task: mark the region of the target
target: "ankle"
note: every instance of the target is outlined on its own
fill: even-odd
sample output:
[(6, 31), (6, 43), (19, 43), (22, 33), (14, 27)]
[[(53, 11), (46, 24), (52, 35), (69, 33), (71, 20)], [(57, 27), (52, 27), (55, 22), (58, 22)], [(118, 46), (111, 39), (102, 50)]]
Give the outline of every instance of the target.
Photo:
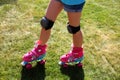
[(38, 45), (45, 46), (46, 44), (44, 42), (43, 44), (41, 40), (37, 40), (35, 43)]
[(38, 39), (35, 43), (34, 48), (41, 49), (46, 49), (47, 47), (47, 45), (45, 44), (41, 44), (41, 41), (39, 40)]
[(83, 55), (83, 48), (81, 47), (72, 47), (72, 55), (75, 57), (82, 57)]
[(81, 47), (72, 47), (72, 52), (76, 53), (80, 52), (83, 52), (83, 48)]

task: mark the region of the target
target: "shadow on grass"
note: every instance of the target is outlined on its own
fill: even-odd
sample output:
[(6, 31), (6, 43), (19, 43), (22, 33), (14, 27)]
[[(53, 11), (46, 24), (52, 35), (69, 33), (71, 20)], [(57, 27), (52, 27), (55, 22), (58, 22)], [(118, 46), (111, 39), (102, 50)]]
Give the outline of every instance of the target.
[(60, 69), (62, 74), (63, 74), (67, 75), (70, 79), (71, 80), (84, 80), (84, 71), (82, 67), (81, 65), (81, 67), (75, 66), (71, 66), (65, 67), (61, 66)]
[(45, 65), (42, 65), (37, 63), (37, 65), (31, 69), (29, 70), (28, 70), (24, 67), (22, 67), (21, 76), (21, 80), (45, 80), (45, 75), (46, 77), (45, 70)]
[(12, 4), (17, 3), (18, 0), (0, 0), (0, 6), (1, 6), (5, 4)]

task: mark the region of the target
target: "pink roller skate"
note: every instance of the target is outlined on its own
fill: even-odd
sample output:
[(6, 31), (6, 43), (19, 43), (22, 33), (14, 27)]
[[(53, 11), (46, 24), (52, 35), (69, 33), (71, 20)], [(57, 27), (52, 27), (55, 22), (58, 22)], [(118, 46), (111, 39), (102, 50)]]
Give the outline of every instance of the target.
[(72, 47), (72, 50), (68, 53), (60, 57), (60, 61), (59, 64), (62, 65), (64, 66), (62, 67), (67, 67), (68, 65), (73, 66), (73, 65), (82, 66), (81, 60), (82, 62), (83, 58), (83, 48), (77, 47)]
[(41, 64), (45, 64), (45, 60), (42, 59), (44, 58), (46, 53), (46, 49), (47, 45), (42, 45), (44, 46), (40, 45), (42, 43), (39, 41), (38, 40), (35, 44), (34, 48), (29, 52), (25, 54), (24, 53), (23, 60), (21, 63), (23, 67), (24, 66), (28, 69), (32, 68), (32, 65), (30, 63), (34, 61), (37, 61)]

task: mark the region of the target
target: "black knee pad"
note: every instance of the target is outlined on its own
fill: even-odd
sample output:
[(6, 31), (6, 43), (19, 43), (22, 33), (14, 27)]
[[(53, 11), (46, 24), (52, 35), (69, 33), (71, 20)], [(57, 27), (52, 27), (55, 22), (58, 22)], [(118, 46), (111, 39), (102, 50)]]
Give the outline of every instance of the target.
[(48, 19), (45, 17), (43, 17), (40, 22), (41, 25), (44, 29), (45, 27), (45, 30), (51, 29), (53, 27), (54, 23), (53, 21)]
[(79, 30), (80, 32), (80, 25), (75, 27), (76, 26), (72, 26), (68, 24), (67, 27), (69, 33), (74, 34), (78, 32)]

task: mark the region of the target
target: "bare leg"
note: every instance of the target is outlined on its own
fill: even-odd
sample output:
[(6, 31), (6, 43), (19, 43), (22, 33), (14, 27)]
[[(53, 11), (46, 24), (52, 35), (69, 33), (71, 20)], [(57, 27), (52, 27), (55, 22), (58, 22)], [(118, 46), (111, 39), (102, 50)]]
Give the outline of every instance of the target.
[[(69, 50), (71, 51), (66, 54), (61, 56), (60, 59), (60, 63), (58, 64), (63, 64), (64, 66), (70, 64), (68, 63), (77, 62), (79, 62), (80, 63), (83, 59), (83, 51), (82, 44), (83, 40), (81, 31), (76, 32), (78, 33), (73, 34), (73, 45), (71, 50)], [(69, 24), (74, 27), (76, 27), (80, 25), (80, 19), (81, 13), (79, 12), (67, 12), (69, 21)], [(67, 62), (68, 64), (66, 64)], [(79, 63), (77, 63), (75, 63), (77, 64)]]
[[(24, 67), (25, 65), (27, 69), (28, 68), (33, 67), (28, 63), (32, 61), (38, 60), (39, 57), (39, 60), (42, 60), (44, 56), (45, 53), (46, 55), (46, 46), (47, 48), (46, 43), (48, 40), (49, 39), (51, 30), (45, 30), (42, 26), (42, 28), (39, 41), (35, 42), (39, 45), (37, 45), (30, 51), (23, 56), (23, 62), (21, 63)], [(53, 21), (53, 23), (56, 19), (58, 15), (63, 8), (63, 5), (59, 2), (55, 0), (51, 0), (46, 13), (45, 17), (48, 19)], [(41, 40), (41, 44), (40, 42)]]
[[(51, 20), (54, 21), (55, 21), (58, 15), (61, 11), (63, 9), (63, 5), (59, 2), (55, 0), (51, 0), (47, 9), (47, 11), (45, 17), (46, 17)], [(45, 30), (43, 27), (41, 30), (40, 39), (39, 40), (41, 41), (41, 45), (42, 45), (46, 44), (50, 36), (51, 30), (52, 29), (48, 30)]]
[[(69, 24), (73, 26), (79, 26), (80, 24), (80, 22), (81, 12), (68, 12), (67, 15), (68, 13)], [(75, 34), (73, 34), (73, 45), (76, 47), (82, 47), (83, 37), (82, 36), (82, 32), (80, 31)]]

